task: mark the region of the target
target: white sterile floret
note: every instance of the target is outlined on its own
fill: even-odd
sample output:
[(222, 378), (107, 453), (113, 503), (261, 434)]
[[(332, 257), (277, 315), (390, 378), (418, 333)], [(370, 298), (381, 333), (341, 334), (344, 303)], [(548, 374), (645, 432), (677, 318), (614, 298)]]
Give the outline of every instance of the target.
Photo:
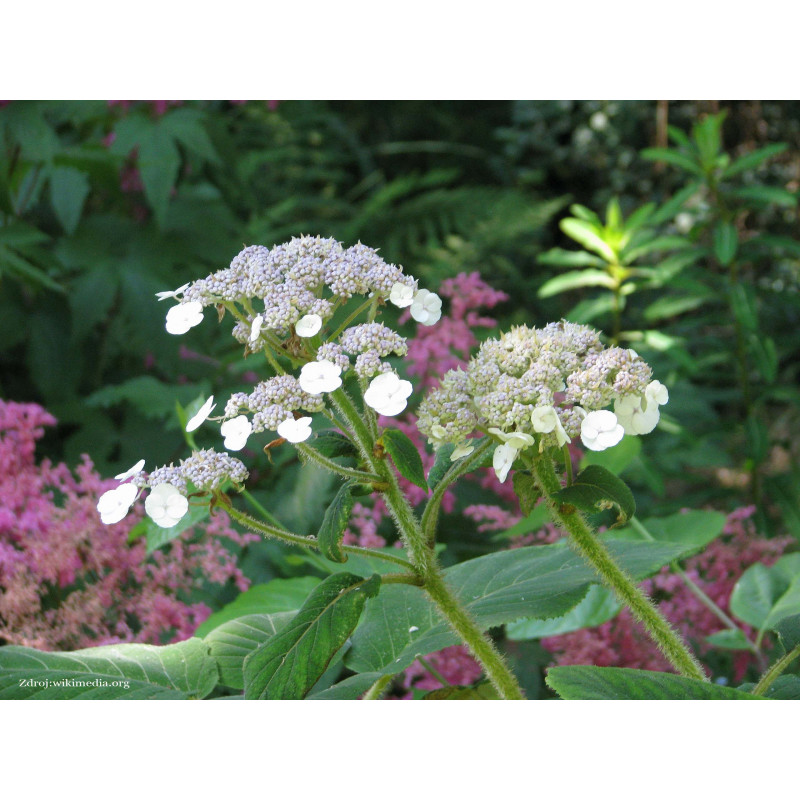
[(251, 330), (249, 340), (252, 343), (256, 341), (259, 337), (264, 320), (263, 315), (259, 314), (252, 321)]
[(304, 338), (309, 338), (314, 336), (321, 330), (322, 324), (322, 318), (317, 314), (311, 314), (306, 315), (299, 319), (295, 326), (295, 331), (298, 336)]
[(324, 392), (331, 392), (337, 389), (342, 385), (341, 374), (341, 367), (327, 360), (306, 363), (302, 368), (298, 380), (301, 390), (313, 395), (318, 395)]
[(121, 521), (126, 516), (140, 489), (132, 483), (127, 483), (106, 492), (98, 499), (96, 507), (104, 524), (114, 524)]
[(188, 422), (185, 429), (188, 432), (192, 432), (201, 426), (206, 420), (216, 406), (213, 402), (214, 398), (213, 395), (208, 398), (198, 411)]
[(509, 433), (505, 433), (500, 429), (492, 426), (488, 431), (498, 437), (506, 444), (514, 448), (519, 451), (525, 449), (534, 443), (534, 437), (529, 434), (513, 431)]
[(239, 415), (231, 419), (223, 422), (220, 429), (224, 439), (224, 445), (226, 449), (233, 451), (239, 451), (244, 447), (252, 431), (253, 426), (249, 419), (244, 415)]
[(153, 488), (145, 501), (145, 510), (147, 514), (159, 527), (170, 528), (177, 524), (188, 511), (188, 500), (176, 487), (169, 483), (162, 483)]
[(519, 452), (518, 448), (514, 447), (510, 444), (501, 444), (495, 450), (493, 456), (493, 467), (496, 473), (498, 479), (501, 483), (505, 482), (509, 472)]
[(663, 385), (660, 381), (654, 380), (649, 383), (645, 390), (645, 400), (647, 401), (648, 405), (652, 403), (659, 405), (664, 405), (668, 403), (669, 397), (669, 393), (667, 387)]
[(298, 419), (289, 418), (280, 423), (277, 428), (277, 434), (292, 443), (299, 443), (308, 439), (311, 434), (311, 417), (302, 417)]
[(389, 297), (389, 301), (396, 306), (400, 308), (405, 308), (413, 304), (415, 294), (415, 290), (414, 286), (409, 286), (399, 282), (393, 284)]
[(407, 399), (412, 391), (412, 384), (406, 380), (401, 380), (394, 372), (388, 372), (377, 376), (373, 379), (364, 395), (365, 402), (378, 413), (385, 416), (394, 416), (402, 412), (407, 407)]
[(447, 430), (442, 426), (437, 424), (431, 425), (430, 434), (427, 442), (433, 445), (434, 449), (438, 449), (446, 440), (447, 434)]
[(462, 442), (454, 449), (450, 457), (450, 461), (453, 462), (471, 454), (475, 450), (474, 445), (467, 442)]
[(535, 408), (531, 414), (531, 422), (535, 431), (541, 433), (548, 433), (555, 432), (559, 448), (560, 447), (570, 442), (570, 438), (566, 433), (560, 419), (553, 406), (546, 405)]
[(619, 423), (615, 414), (607, 410), (600, 410), (588, 413), (581, 423), (581, 439), (585, 447), (594, 451), (601, 451), (614, 446), (620, 442), (625, 432), (623, 428)]
[(178, 299), (189, 286), (191, 284), (187, 283), (173, 291), (167, 291), (157, 292), (156, 296), (159, 302), (160, 301), (173, 298)]
[(442, 300), (438, 295), (425, 289), (421, 289), (416, 293), (410, 307), (410, 311), (412, 318), (421, 324), (428, 326), (435, 324), (441, 317)]
[(192, 328), (200, 324), (203, 320), (203, 307), (201, 303), (197, 301), (192, 301), (174, 306), (169, 310), (166, 316), (166, 329), (168, 333), (175, 335), (180, 335), (185, 333)]
[(145, 459), (140, 459), (136, 464), (126, 471), (115, 476), (115, 479), (119, 481), (125, 481), (126, 479), (135, 475), (142, 471), (145, 463)]

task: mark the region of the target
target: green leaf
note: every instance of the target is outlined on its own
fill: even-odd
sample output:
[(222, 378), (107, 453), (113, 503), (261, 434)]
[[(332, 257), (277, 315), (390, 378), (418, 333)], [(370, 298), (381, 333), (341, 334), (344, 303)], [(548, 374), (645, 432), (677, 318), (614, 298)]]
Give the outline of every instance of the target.
[(601, 286), (612, 290), (615, 285), (614, 280), (604, 271), (592, 269), (585, 269), (578, 272), (572, 272), (555, 276), (544, 283), (537, 292), (538, 296), (544, 298), (575, 289), (591, 286)]
[(137, 162), (147, 200), (160, 226), (164, 224), (171, 194), (175, 186), (181, 161), (179, 152), (171, 135), (162, 125), (155, 125), (145, 138), (140, 141)]
[(675, 166), (688, 172), (693, 174), (702, 175), (703, 171), (699, 164), (692, 158), (678, 151), (665, 148), (646, 148), (639, 153), (644, 159), (653, 161), (662, 162)]
[(616, 262), (617, 256), (610, 246), (605, 242), (601, 235), (601, 229), (591, 223), (584, 220), (572, 218), (565, 218), (559, 223), (562, 231), (587, 249), (597, 254), (610, 263)]
[(349, 481), (342, 485), (325, 512), (317, 538), (321, 554), (332, 561), (343, 563), (347, 560), (347, 556), (341, 549), (342, 538), (347, 527), (355, 499), (353, 495), (353, 490), (358, 484), (353, 481)]
[(327, 458), (348, 457), (352, 457), (356, 458), (358, 454), (355, 446), (349, 438), (342, 433), (332, 429), (320, 431), (310, 443), (315, 450)]
[(736, 254), (738, 246), (738, 234), (736, 228), (733, 224), (724, 222), (718, 222), (713, 229), (713, 247), (715, 255), (720, 263), (724, 266), (728, 266), (733, 260)]
[(570, 213), (579, 219), (588, 223), (598, 229), (602, 228), (602, 222), (599, 216), (595, 212), (584, 206), (579, 204), (572, 204), (569, 209)]
[(383, 677), (381, 673), (361, 673), (352, 676), (323, 690), (312, 692), (306, 699), (313, 700), (355, 700), (361, 697), (379, 678)]
[(496, 690), (487, 680), (474, 686), (449, 686), (428, 692), (421, 698), (424, 700), (499, 700), (500, 698)]
[(448, 443), (442, 445), (436, 450), (434, 463), (429, 472), (427, 480), (428, 487), (432, 490), (434, 489), (453, 465), (453, 462), (449, 459), (455, 449), (455, 444)]
[(653, 215), (649, 222), (654, 225), (672, 221), (688, 199), (697, 193), (700, 189), (702, 185), (699, 181), (689, 184), (664, 203)]
[[(467, 561), (445, 570), (445, 578), (458, 599), (483, 630), (523, 618), (543, 619), (563, 616), (583, 600), (590, 585), (600, 582), (600, 577), (579, 556), (562, 545), (538, 545), (497, 552)], [(418, 656), (459, 643), (459, 639), (442, 619), (425, 594), (414, 586), (391, 584), (382, 587), (380, 595), (367, 608), (362, 621), (352, 638), (352, 648), (345, 656), (345, 664), (356, 672), (395, 673), (405, 668)], [(683, 555), (684, 549), (681, 545), (661, 543), (609, 541), (608, 545), (614, 559), (638, 581)]]
[(249, 699), (303, 699), (322, 675), (334, 657), (350, 636), (358, 623), (367, 598), (374, 597), (380, 587), (380, 578), (376, 575), (367, 580), (349, 573), (339, 573), (328, 578), (315, 588), (295, 617), (278, 633), (244, 659), (244, 681), (245, 697)]
[(620, 231), (622, 228), (623, 219), (618, 197), (612, 197), (609, 201), (606, 208), (606, 228), (612, 231)]
[(726, 629), (706, 637), (706, 641), (710, 644), (721, 649), (737, 651), (750, 650), (750, 644), (742, 630)]
[(780, 643), (783, 648), (785, 653), (789, 652), (800, 644), (800, 613), (785, 617), (772, 625), (772, 629), (777, 633)]
[(81, 216), (84, 204), (90, 190), (89, 180), (86, 173), (73, 167), (56, 167), (50, 173), (50, 188), (51, 202), (56, 216), (67, 234), (72, 235), (76, 229)]
[(507, 638), (517, 641), (535, 639), (564, 634), (585, 628), (595, 627), (613, 618), (619, 611), (621, 606), (611, 590), (599, 585), (591, 585), (583, 600), (564, 616), (544, 620), (534, 619), (524, 619), (508, 624), (506, 628)]
[(526, 517), (530, 515), (542, 495), (532, 475), (524, 470), (517, 470), (514, 474), (512, 479), (514, 490), (520, 502), (520, 508)]
[(208, 617), (197, 629), (195, 635), (202, 637), (226, 622), (252, 614), (261, 615), (282, 612), (293, 612), (300, 608), (309, 594), (320, 582), (319, 578), (311, 576), (284, 579), (276, 578), (266, 583), (254, 586), (238, 595), (236, 599)]
[(656, 210), (656, 203), (647, 203), (639, 208), (631, 214), (625, 222), (624, 229), (627, 233), (632, 233), (638, 230), (647, 223)]
[(707, 170), (713, 167), (721, 149), (721, 129), (726, 115), (725, 111), (720, 113), (709, 115), (693, 126), (692, 137), (697, 146), (703, 166)]
[[(668, 516), (642, 520), (641, 524), (655, 540), (683, 545), (686, 555), (700, 551), (722, 533), (726, 520), (726, 515), (715, 511), (693, 510), (684, 513), (680, 512)], [(613, 533), (614, 537), (637, 540), (642, 536), (634, 526), (628, 526)]]
[(597, 465), (603, 467), (619, 477), (636, 459), (639, 455), (642, 447), (640, 437), (626, 436), (617, 445), (602, 451), (587, 451), (582, 458), (580, 464), (581, 470), (590, 465)]
[(681, 315), (689, 311), (694, 310), (708, 302), (712, 297), (706, 296), (686, 295), (688, 296), (667, 296), (661, 297), (646, 308), (644, 312), (645, 319), (649, 322), (653, 322)]
[(732, 190), (728, 193), (739, 199), (757, 204), (771, 205), (773, 204), (785, 207), (795, 207), (798, 201), (796, 195), (784, 189), (778, 187), (764, 186), (752, 186)]
[(397, 429), (388, 429), (383, 432), (379, 441), (390, 455), (395, 466), (402, 476), (418, 487), (428, 491), (422, 459), (416, 447), (407, 435)]
[(635, 512), (635, 501), (632, 493), (625, 483), (607, 469), (598, 465), (589, 465), (577, 475), (573, 483), (554, 495), (563, 503), (567, 503), (585, 511), (594, 512), (615, 505), (619, 508), (618, 524), (624, 524)]
[(545, 682), (565, 700), (589, 699), (594, 700), (751, 700), (761, 699), (740, 690), (671, 674), (651, 672), (645, 670), (587, 666), (566, 666), (550, 668)]
[[(197, 637), (186, 641), (161, 647), (142, 644), (119, 644), (66, 652), (42, 652), (31, 648), (14, 646), (0, 647), (0, 699), (196, 699), (206, 697), (218, 683), (217, 667), (205, 643)], [(34, 685), (25, 685), (22, 681), (31, 681)]]
[(541, 254), (537, 258), (538, 263), (552, 266), (572, 268), (573, 267), (596, 267), (603, 268), (606, 262), (599, 257), (585, 251), (570, 251), (560, 248), (553, 248)]
[(669, 250), (680, 250), (689, 248), (693, 246), (691, 241), (681, 236), (673, 235), (666, 235), (652, 238), (640, 244), (634, 243), (631, 247), (623, 249), (622, 256), (627, 264), (643, 256), (655, 252), (659, 252)]
[(722, 173), (722, 178), (727, 179), (748, 170), (755, 169), (767, 160), (785, 151), (788, 146), (786, 143), (777, 143), (769, 145), (746, 154), (737, 159), (726, 168)]
[(225, 622), (206, 635), (205, 640), (211, 655), (216, 661), (219, 670), (220, 680), (224, 685), (240, 690), (244, 689), (243, 671), (245, 658), (260, 647), (279, 631), (284, 628), (295, 615), (296, 611), (284, 611), (275, 613), (249, 614)]
[(169, 112), (159, 121), (162, 128), (189, 150), (195, 153), (205, 160), (214, 163), (219, 163), (219, 159), (204, 127), (202, 115), (194, 109), (180, 108)]
[(731, 595), (730, 604), (731, 612), (738, 618), (758, 629), (759, 635), (777, 625), (781, 620), (800, 613), (800, 552), (781, 557), (771, 568), (759, 563), (747, 569), (736, 584)]

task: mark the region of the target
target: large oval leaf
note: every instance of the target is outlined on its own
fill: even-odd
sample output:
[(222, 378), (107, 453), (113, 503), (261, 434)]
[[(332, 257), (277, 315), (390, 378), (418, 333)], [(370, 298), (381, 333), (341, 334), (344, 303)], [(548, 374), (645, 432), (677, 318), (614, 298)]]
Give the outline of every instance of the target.
[(564, 699), (635, 700), (756, 700), (761, 698), (733, 688), (667, 673), (660, 673), (641, 670), (606, 667), (584, 666), (551, 667), (545, 682)]
[(303, 699), (314, 686), (357, 625), (367, 598), (375, 595), (380, 587), (380, 578), (376, 575), (369, 579), (347, 573), (339, 573), (329, 577), (316, 587), (295, 617), (278, 633), (244, 659), (244, 686), (246, 699)]
[(10, 646), (0, 648), (0, 699), (196, 699), (206, 697), (218, 683), (217, 667), (206, 643), (197, 637), (186, 641), (161, 647), (143, 644), (120, 644), (67, 652), (42, 652), (31, 648)]
[[(563, 616), (583, 599), (590, 585), (599, 582), (599, 577), (579, 556), (563, 546), (548, 545), (521, 548), (495, 553), (468, 561), (445, 570), (446, 580), (461, 602), (484, 629), (526, 617), (544, 619)], [(352, 648), (345, 656), (346, 665), (357, 672), (397, 672), (408, 666), (416, 657), (460, 642), (422, 591), (414, 586), (391, 584), (383, 587), (380, 596), (369, 605), (362, 621), (352, 638)], [(681, 544), (616, 541), (607, 543), (616, 562), (637, 579), (642, 579), (681, 556), (686, 550)]]

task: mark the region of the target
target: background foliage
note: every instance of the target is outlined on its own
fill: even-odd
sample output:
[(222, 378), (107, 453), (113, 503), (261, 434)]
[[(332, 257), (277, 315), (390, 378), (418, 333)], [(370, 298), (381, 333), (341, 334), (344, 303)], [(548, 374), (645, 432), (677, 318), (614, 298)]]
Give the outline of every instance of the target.
[[(88, 451), (102, 475), (112, 475), (147, 453), (149, 465), (177, 459), (186, 447), (173, 401), (185, 407), (215, 391), (233, 392), (253, 383), (254, 375), (230, 341), (205, 325), (180, 341), (166, 334), (155, 294), (220, 268), (245, 244), (274, 244), (306, 232), (379, 247), (385, 259), (403, 263), (431, 289), (459, 273), (475, 271), (509, 298), (491, 312), (503, 328), (515, 323), (541, 325), (561, 317), (592, 324), (643, 355), (672, 393), (661, 428), (641, 451), (624, 454), (614, 468), (634, 488), (641, 517), (670, 515), (685, 507), (712, 507), (725, 512), (753, 503), (758, 534), (766, 540), (800, 536), (797, 367), (800, 344), (800, 242), (796, 237), (800, 158), (800, 104), (771, 102), (319, 102), (45, 101), (8, 103), (0, 107), (0, 397), (44, 405), (60, 422), (41, 443), (40, 453), (74, 465)], [(276, 451), (272, 462), (259, 453), (250, 496), (298, 533), (314, 532), (336, 488), (335, 478), (312, 467), (300, 468), (292, 452)], [(445, 516), (446, 561), (488, 553), (497, 543), (461, 514), (468, 503), (492, 502), (492, 487), (476, 486)], [(275, 543), (247, 548), (241, 566), (254, 581), (307, 577), (310, 564)], [(549, 657), (532, 636), (507, 645), (531, 670), (529, 690), (544, 691), (537, 670)]]

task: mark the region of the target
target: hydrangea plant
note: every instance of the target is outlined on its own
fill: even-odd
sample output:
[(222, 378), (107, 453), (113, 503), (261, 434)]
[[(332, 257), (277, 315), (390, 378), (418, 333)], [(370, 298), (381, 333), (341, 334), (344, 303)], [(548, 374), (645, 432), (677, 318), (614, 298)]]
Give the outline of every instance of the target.
[[(158, 297), (177, 301), (166, 313), (166, 331), (180, 336), (213, 315), (244, 349), (244, 355), (262, 354), (269, 374), (248, 393), (234, 393), (222, 404), (210, 396), (186, 425), (187, 431), (219, 423), (220, 449), (200, 449), (184, 460), (145, 472), (141, 461), (116, 477), (120, 485), (101, 496), (96, 509), (106, 524), (118, 523), (143, 492), (145, 512), (157, 527), (177, 530), (194, 506), (222, 507), (241, 526), (327, 558), (331, 575), (313, 588), (294, 614), (250, 615), (214, 629), (197, 651), (223, 683), (257, 699), (379, 697), (395, 675), (425, 654), (464, 644), (488, 680), (475, 696), (522, 699), (521, 687), (487, 630), (515, 619), (559, 617), (578, 606), (594, 583), (604, 583), (642, 624), (672, 668), (697, 692), (707, 692), (708, 677), (684, 640), (636, 584), (693, 549), (678, 541), (634, 541), (597, 536), (586, 515), (610, 509), (612, 527), (632, 519), (636, 505), (629, 489), (615, 475), (594, 464), (574, 476), (570, 447), (576, 441), (598, 452), (654, 430), (669, 392), (635, 350), (604, 346), (596, 330), (561, 320), (539, 329), (520, 325), (483, 343), (465, 368), (450, 369), (421, 399), (417, 427), (436, 452), (428, 471), (416, 446), (393, 419), (406, 409), (415, 387), (396, 366), (408, 352), (407, 340), (395, 328), (399, 308), (424, 327), (435, 326), (442, 314), (442, 299), (363, 243), (347, 248), (333, 239), (301, 237), (276, 247), (248, 246), (224, 269)], [(554, 522), (568, 537), (572, 550), (556, 544), (501, 551), (443, 569), (436, 544), (439, 513), (448, 491), (458, 479), (488, 464), (502, 483), (509, 477), (524, 512), (543, 500)], [(268, 452), (279, 445), (295, 447), (300, 458), (329, 470), (343, 480), (314, 537), (286, 531), (268, 512), (262, 520), (240, 510), (228, 493), (246, 485), (249, 470), (232, 454), (256, 442)], [(345, 544), (345, 535), (359, 497), (378, 497), (393, 519), (402, 548), (379, 549)], [(354, 675), (332, 686), (319, 685), (328, 668), (341, 657)], [(424, 507), (417, 510), (398, 476), (422, 491)]]

